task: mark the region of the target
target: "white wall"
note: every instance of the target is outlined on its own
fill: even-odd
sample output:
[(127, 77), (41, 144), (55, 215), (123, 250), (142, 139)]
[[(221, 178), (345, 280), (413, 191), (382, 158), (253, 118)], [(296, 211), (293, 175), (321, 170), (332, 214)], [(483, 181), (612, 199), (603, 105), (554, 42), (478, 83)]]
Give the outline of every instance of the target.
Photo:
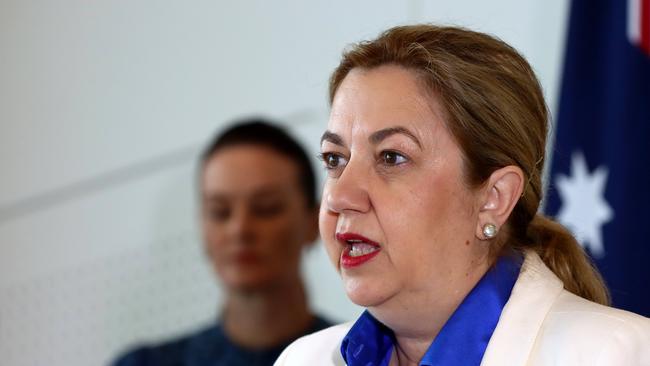
[[(568, 1), (556, 0), (542, 2), (449, 0), (425, 1), (242, 1), (229, 3), (212, 1), (174, 1), (0, 0), (0, 365), (101, 365), (133, 342), (160, 339), (192, 329), (216, 318), (220, 292), (202, 255), (195, 222), (194, 165), (199, 148), (225, 122), (237, 116), (260, 113), (284, 119), (315, 155), (327, 117), (326, 82), (345, 44), (372, 37), (390, 25), (414, 22), (439, 22), (463, 25), (495, 34), (523, 52), (539, 74), (552, 109), (556, 104)], [(313, 307), (335, 320), (350, 320), (361, 310), (345, 299), (336, 276), (320, 247), (307, 254), (305, 266)]]

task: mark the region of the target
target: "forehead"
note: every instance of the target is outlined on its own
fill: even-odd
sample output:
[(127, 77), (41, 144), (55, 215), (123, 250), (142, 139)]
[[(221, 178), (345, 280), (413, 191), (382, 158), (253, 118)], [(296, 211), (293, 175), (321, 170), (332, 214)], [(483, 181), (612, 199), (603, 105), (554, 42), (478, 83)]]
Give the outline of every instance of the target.
[(274, 192), (290, 194), (291, 193), (300, 194), (298, 187), (299, 175), (297, 163), (290, 158), (268, 147), (249, 144), (240, 144), (224, 147), (213, 154), (205, 163), (201, 180), (203, 193), (207, 195), (219, 194), (240, 197), (247, 197), (262, 192)]
[(432, 92), (427, 92), (414, 72), (399, 66), (391, 65), (384, 65), (370, 70), (354, 69), (347, 75), (339, 87), (333, 100), (328, 129), (342, 133), (347, 129), (368, 130), (373, 130), (399, 124), (418, 130), (423, 133), (442, 126), (443, 118), (442, 108), (438, 97)]

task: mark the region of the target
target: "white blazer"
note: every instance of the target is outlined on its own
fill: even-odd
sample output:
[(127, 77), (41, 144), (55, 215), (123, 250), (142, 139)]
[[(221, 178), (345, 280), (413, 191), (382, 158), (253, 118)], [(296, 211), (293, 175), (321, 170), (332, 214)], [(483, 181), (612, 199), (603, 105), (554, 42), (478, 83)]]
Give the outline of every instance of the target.
[[(543, 365), (598, 366), (650, 366), (650, 319), (633, 313), (600, 305), (574, 295), (565, 290), (562, 283), (542, 261), (536, 253), (528, 252), (519, 276), (488, 345), (481, 366), (539, 366)], [(353, 323), (348, 323), (334, 326), (299, 339), (286, 348), (276, 362), (276, 366), (290, 366), (346, 365), (340, 353), (341, 342)]]

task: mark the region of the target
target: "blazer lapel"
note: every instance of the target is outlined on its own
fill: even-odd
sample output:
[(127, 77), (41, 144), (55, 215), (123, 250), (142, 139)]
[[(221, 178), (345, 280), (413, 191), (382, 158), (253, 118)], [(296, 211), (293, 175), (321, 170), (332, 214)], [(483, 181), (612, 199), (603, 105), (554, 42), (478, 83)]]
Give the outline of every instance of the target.
[(519, 276), (508, 301), (503, 309), (497, 326), (491, 338), (481, 363), (482, 366), (500, 366), (504, 365), (521, 366), (526, 364), (535, 342), (536, 337), (549, 310), (563, 290), (563, 284), (555, 275), (542, 261), (536, 253), (528, 250)]

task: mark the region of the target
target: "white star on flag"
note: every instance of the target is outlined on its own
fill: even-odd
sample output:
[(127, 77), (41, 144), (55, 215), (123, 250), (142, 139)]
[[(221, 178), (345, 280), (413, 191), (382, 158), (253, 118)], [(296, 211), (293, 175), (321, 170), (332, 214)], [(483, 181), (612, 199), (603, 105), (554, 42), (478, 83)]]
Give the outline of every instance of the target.
[(601, 258), (605, 255), (605, 251), (602, 236), (602, 226), (613, 219), (613, 211), (605, 199), (604, 194), (608, 173), (608, 169), (604, 166), (597, 167), (590, 176), (584, 155), (580, 152), (574, 152), (572, 155), (571, 178), (561, 174), (557, 174), (556, 184), (562, 205), (556, 218), (573, 233), (580, 244), (590, 252), (594, 257)]

